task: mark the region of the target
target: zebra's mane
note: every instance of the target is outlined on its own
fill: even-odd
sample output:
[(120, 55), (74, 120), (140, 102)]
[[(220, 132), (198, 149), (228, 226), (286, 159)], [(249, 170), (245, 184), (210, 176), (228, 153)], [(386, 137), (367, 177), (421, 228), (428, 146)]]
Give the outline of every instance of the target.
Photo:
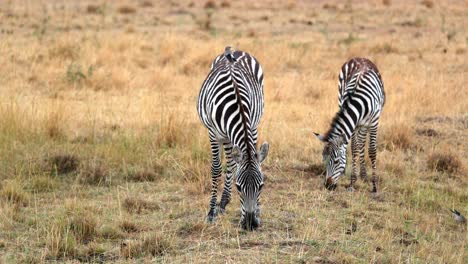
[(336, 128), (336, 124), (340, 118), (340, 113), (344, 112), (343, 111), (343, 109), (341, 107), (340, 109), (335, 115), (332, 120), (330, 124), (330, 126), (328, 130), (324, 135), (323, 137), (326, 142), (330, 142), (329, 141), (333, 135), (333, 132)]
[(346, 139), (346, 143), (348, 142), (349, 138), (345, 131), (342, 132), (338, 130), (337, 125), (338, 124), (339, 124), (343, 117), (346, 110), (345, 106), (347, 101), (351, 99), (349, 97), (343, 104), (343, 105), (335, 115), (332, 120), (330, 124), (330, 126), (328, 130), (324, 135), (323, 137), (325, 142), (331, 142), (329, 141), (339, 136), (344, 136)]

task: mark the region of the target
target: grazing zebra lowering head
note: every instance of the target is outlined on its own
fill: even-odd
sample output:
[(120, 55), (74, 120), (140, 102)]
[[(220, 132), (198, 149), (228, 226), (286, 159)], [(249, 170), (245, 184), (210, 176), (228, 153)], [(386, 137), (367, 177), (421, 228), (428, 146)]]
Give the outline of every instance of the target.
[(383, 84), (380, 74), (376, 66), (370, 60), (363, 58), (353, 58), (344, 64), (341, 69), (339, 76), (339, 83), (338, 87), (339, 91), (339, 110), (332, 122), (329, 131), (324, 135), (315, 134), (318, 139), (325, 143), (322, 155), (326, 168), (326, 176), (325, 185), (327, 189), (332, 190), (336, 188), (339, 177), (344, 174), (346, 163), (346, 151), (348, 143), (352, 139), (353, 170), (351, 176), (351, 182), (347, 190), (353, 191), (358, 171), (357, 162), (360, 161), (360, 177), (367, 181), (366, 165), (364, 155), (364, 149), (367, 135), (369, 134), (369, 155), (372, 165), (373, 172), (372, 177), (373, 186), (372, 191), (376, 193), (378, 180), (376, 169), (376, 144), (378, 124), (385, 102), (385, 96)]
[[(248, 53), (241, 51), (233, 51), (230, 47), (226, 47), (224, 53), (216, 57), (211, 66), (211, 70), (203, 84), (198, 99), (197, 108), (200, 119), (208, 130), (212, 154), (212, 164), (211, 168), (212, 182), (210, 208), (207, 218), (207, 222), (214, 222), (219, 210), (222, 214), (231, 197), (232, 178), (236, 176), (235, 184), (241, 200), (241, 226), (245, 229), (251, 230), (257, 228), (260, 223), (259, 216), (260, 212), (259, 199), (264, 182), (264, 178), (261, 169), (261, 164), (268, 154), (269, 144), (265, 142), (257, 152), (257, 128), (264, 109), (263, 86), (263, 71), (257, 60)], [(220, 203), (217, 208), (217, 192), (218, 182), (222, 172), (221, 159), (221, 147), (224, 148), (227, 166), (225, 184)]]

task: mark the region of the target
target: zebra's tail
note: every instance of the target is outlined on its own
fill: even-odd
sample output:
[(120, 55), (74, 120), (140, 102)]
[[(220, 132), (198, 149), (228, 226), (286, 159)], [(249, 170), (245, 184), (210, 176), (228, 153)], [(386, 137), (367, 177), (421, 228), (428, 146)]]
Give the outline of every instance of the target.
[(228, 60), (228, 61), (232, 63), (236, 61), (236, 59), (233, 54), (233, 52), (230, 46), (226, 46), (225, 48), (224, 55)]

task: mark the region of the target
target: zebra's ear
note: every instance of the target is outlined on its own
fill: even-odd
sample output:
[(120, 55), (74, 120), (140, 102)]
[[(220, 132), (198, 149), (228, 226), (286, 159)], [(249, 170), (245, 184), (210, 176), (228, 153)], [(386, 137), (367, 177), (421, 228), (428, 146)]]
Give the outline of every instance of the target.
[(258, 150), (257, 153), (257, 158), (260, 163), (262, 163), (266, 158), (268, 154), (269, 150), (269, 146), (268, 142), (264, 142), (260, 148), (259, 152)]
[(236, 145), (234, 145), (232, 149), (231, 155), (234, 161), (239, 164), (240, 163), (241, 163), (243, 158), (243, 154), (240, 148)]
[(326, 141), (323, 135), (321, 135), (318, 133), (314, 132), (315, 136), (322, 142), (326, 142)]

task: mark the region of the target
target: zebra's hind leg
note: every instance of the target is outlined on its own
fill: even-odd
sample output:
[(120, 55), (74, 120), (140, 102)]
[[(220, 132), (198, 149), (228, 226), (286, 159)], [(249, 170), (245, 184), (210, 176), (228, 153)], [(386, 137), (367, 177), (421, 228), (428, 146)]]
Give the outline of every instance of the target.
[(210, 210), (207, 217), (207, 223), (211, 223), (215, 221), (217, 214), (216, 206), (217, 202), (217, 196), (218, 182), (221, 175), (222, 169), (220, 155), (220, 144), (216, 141), (215, 137), (210, 135), (210, 140), (212, 155), (211, 175), (212, 177), (211, 195), (210, 206)]
[(227, 205), (230, 201), (231, 197), (232, 184), (233, 178), (233, 174), (236, 170), (237, 165), (234, 160), (233, 160), (231, 155), (232, 149), (232, 144), (228, 143), (225, 143), (224, 146), (225, 153), (227, 166), (226, 177), (223, 191), (220, 203), (220, 213), (224, 213)]
[(366, 166), (365, 155), (365, 148), (368, 131), (368, 129), (364, 127), (361, 127), (357, 136), (359, 143), (359, 150), (360, 168), (360, 172), (359, 174), (361, 179), (366, 182), (368, 181)]
[(351, 143), (352, 163), (352, 170), (350, 180), (350, 184), (347, 189), (349, 191), (354, 191), (354, 184), (357, 180), (358, 168), (357, 163), (358, 165), (359, 151), (358, 140), (357, 136), (359, 128), (358, 128), (353, 132), (352, 137)]
[(376, 163), (377, 161), (377, 146), (376, 142), (377, 138), (377, 134), (378, 124), (375, 124), (374, 126), (370, 128), (370, 132), (369, 153), (369, 157), (371, 161), (372, 165), (372, 192), (377, 192), (377, 187), (379, 180), (377, 173)]

